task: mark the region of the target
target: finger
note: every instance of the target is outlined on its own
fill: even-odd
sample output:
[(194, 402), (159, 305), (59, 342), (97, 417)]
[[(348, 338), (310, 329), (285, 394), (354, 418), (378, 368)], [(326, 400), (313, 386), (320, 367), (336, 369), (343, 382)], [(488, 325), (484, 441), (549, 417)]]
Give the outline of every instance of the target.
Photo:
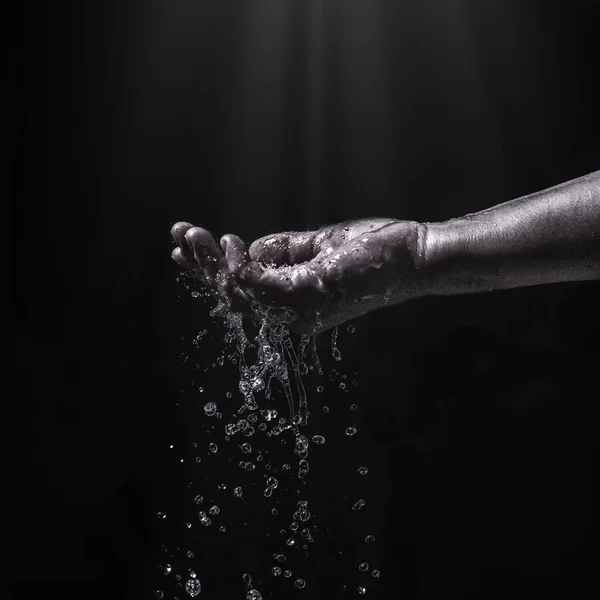
[(238, 236), (231, 234), (225, 234), (220, 241), (220, 245), (225, 255), (228, 268), (231, 273), (236, 273), (250, 261), (246, 244)]
[(199, 227), (193, 227), (185, 233), (185, 239), (192, 249), (195, 257), (199, 264), (203, 264), (207, 262), (217, 262), (222, 256), (222, 252), (210, 232), (203, 228)]
[(275, 266), (280, 266), (284, 264), (294, 265), (311, 260), (314, 256), (313, 247), (313, 242), (317, 233), (316, 231), (308, 231), (304, 232), (285, 232), (272, 235), (267, 235), (256, 240), (250, 245), (249, 254), (250, 258), (259, 262), (271, 264)]
[(192, 276), (200, 280), (202, 284), (210, 287), (211, 283), (205, 275), (204, 270), (198, 267), (195, 259), (188, 259), (184, 257), (181, 251), (181, 248), (177, 247), (173, 251), (171, 255), (172, 259), (183, 268)]
[(186, 258), (183, 253), (182, 249), (178, 245), (172, 252), (171, 256), (174, 261), (180, 265), (184, 267), (188, 268), (196, 264), (193, 258)]
[(255, 278), (264, 272), (264, 268), (260, 266), (258, 262), (250, 259), (249, 253), (245, 243), (239, 237), (232, 234), (226, 234), (221, 238), (220, 242), (225, 255), (229, 272), (235, 275), (236, 289), (240, 290), (240, 285), (245, 288), (242, 293), (249, 293), (250, 297), (253, 297), (252, 290), (245, 287), (245, 282), (251, 277)]
[(198, 227), (194, 227), (187, 231), (185, 235), (186, 240), (193, 249), (195, 260), (206, 285), (216, 290), (220, 287), (221, 278), (227, 273), (227, 267), (224, 255), (210, 232), (203, 228)]
[(193, 251), (186, 240), (185, 235), (193, 226), (192, 224), (185, 222), (177, 222), (172, 227), (170, 232), (173, 239), (179, 247), (184, 258), (193, 259)]
[(220, 284), (223, 292), (229, 296), (240, 296), (243, 301), (248, 302), (248, 290), (242, 290), (240, 286), (244, 286), (247, 271), (256, 272), (262, 272), (262, 268), (255, 261), (251, 261), (248, 253), (246, 245), (238, 236), (231, 234), (226, 234), (220, 239), (220, 244), (225, 254), (225, 260), (227, 265), (226, 274), (220, 278)]

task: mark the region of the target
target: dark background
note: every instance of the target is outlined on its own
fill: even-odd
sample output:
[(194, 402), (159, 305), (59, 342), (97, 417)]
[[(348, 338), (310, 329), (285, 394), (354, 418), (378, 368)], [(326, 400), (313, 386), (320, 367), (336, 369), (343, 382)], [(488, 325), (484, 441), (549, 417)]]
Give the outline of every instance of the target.
[[(3, 71), (1, 172), (9, 298), (6, 333), (17, 333), (5, 363), (2, 541), (4, 598), (149, 598), (158, 586), (172, 599), (155, 567), (164, 562), (160, 544), (184, 548), (183, 520), (193, 494), (185, 485), (211, 477), (193, 463), (192, 439), (203, 445), (200, 410), (188, 402), (190, 373), (179, 357), (198, 328), (207, 327), (218, 344), (221, 327), (187, 299), (170, 258), (169, 226), (178, 219), (201, 223), (219, 235), (230, 230), (248, 240), (278, 230), (310, 228), (356, 216), (387, 216), (433, 221), (453, 217), (551, 186), (600, 168), (598, 35), (600, 4), (595, 1), (552, 2), (513, 0), (266, 2), (119, 1), (28, 4), (17, 21), (4, 19), (7, 63)], [(350, 396), (359, 406), (359, 442), (325, 445), (314, 475), (315, 513), (330, 515), (334, 541), (345, 553), (323, 546), (302, 597), (356, 598), (360, 540), (371, 526), (380, 543), (369, 562), (382, 568), (382, 578), (366, 582), (370, 598), (529, 598), (549, 595), (597, 596), (598, 498), (595, 483), (598, 455), (598, 283), (546, 286), (471, 296), (421, 299), (358, 319), (353, 337), (341, 330), (342, 369), (357, 373), (360, 384)], [(217, 559), (208, 543), (194, 542), (205, 598), (243, 598), (240, 573), (262, 554), (238, 542), (221, 544)], [(362, 461), (371, 467), (367, 514), (360, 523), (344, 508), (359, 484), (349, 476)], [(320, 431), (333, 440), (349, 422), (348, 398), (325, 391), (331, 411)], [(172, 525), (168, 531), (157, 526), (156, 512), (167, 505)], [(215, 376), (209, 392), (219, 397), (232, 380)], [(214, 345), (208, 344), (197, 362), (214, 362)], [(261, 589), (268, 598), (272, 578), (267, 575)], [(276, 598), (295, 592), (290, 582)]]

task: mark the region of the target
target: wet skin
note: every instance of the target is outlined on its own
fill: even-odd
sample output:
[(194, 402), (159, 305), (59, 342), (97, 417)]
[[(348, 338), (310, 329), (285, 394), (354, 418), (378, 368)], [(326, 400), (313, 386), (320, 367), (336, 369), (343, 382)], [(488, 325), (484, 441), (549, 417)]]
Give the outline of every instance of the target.
[(285, 232), (261, 237), (248, 246), (235, 234), (225, 234), (218, 243), (209, 231), (185, 222), (176, 223), (170, 231), (177, 245), (172, 254), (173, 259), (192, 273), (229, 303), (231, 309), (249, 316), (253, 314), (250, 303), (254, 300), (274, 309), (288, 307), (294, 309), (298, 317), (289, 325), (293, 332), (310, 334), (319, 333), (358, 316), (389, 304), (394, 304), (418, 295), (418, 273), (414, 259), (417, 231), (417, 222), (375, 218), (346, 221), (309, 232)]
[(351, 220), (308, 232), (285, 232), (262, 237), (247, 246), (237, 235), (225, 234), (218, 244), (208, 230), (182, 221), (174, 225), (171, 232), (177, 246), (171, 255), (177, 263), (188, 269), (208, 287), (219, 294), (233, 310), (253, 316), (251, 305), (254, 300), (275, 310), (291, 307), (297, 315), (290, 325), (291, 331), (308, 334), (318, 333), (376, 309), (426, 295), (447, 295), (482, 292), (551, 283), (600, 279), (600, 170), (568, 182), (474, 213), (439, 223), (420, 223), (413, 221), (376, 218)]

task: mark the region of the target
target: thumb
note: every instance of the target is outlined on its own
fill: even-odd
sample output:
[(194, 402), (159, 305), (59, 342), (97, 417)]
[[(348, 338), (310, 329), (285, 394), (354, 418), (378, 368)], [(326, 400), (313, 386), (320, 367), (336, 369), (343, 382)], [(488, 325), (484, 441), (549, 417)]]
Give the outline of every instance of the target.
[(315, 254), (314, 241), (318, 231), (306, 231), (304, 232), (285, 232), (264, 236), (254, 241), (249, 248), (249, 255), (252, 260), (263, 263), (267, 263), (271, 266), (278, 267), (284, 264), (293, 265), (308, 261), (314, 258)]

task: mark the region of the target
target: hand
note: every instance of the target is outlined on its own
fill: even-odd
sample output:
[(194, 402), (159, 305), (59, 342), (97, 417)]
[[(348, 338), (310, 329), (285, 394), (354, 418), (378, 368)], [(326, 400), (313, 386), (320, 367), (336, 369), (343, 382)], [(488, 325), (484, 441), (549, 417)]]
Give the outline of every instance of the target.
[(231, 309), (252, 315), (250, 305), (253, 299), (273, 308), (293, 308), (297, 316), (289, 328), (297, 333), (316, 334), (380, 307), (400, 302), (419, 295), (417, 272), (413, 258), (416, 248), (417, 222), (388, 219), (359, 219), (324, 227), (313, 232), (287, 232), (265, 236), (253, 242), (248, 250), (240, 238), (231, 234), (222, 237), (220, 249), (209, 232), (186, 223), (178, 223), (172, 229), (172, 234), (179, 247), (174, 250), (173, 257), (177, 262), (194, 270), (208, 286), (230, 299)]
[(196, 277), (208, 288), (214, 292), (228, 305), (230, 309), (248, 316), (255, 316), (251, 306), (253, 298), (240, 287), (240, 271), (243, 267), (261, 269), (259, 265), (250, 260), (246, 246), (240, 238), (232, 234), (225, 235), (220, 239), (220, 248), (209, 231), (201, 227), (196, 227), (186, 222), (177, 222), (171, 229), (171, 234), (177, 246), (172, 253), (172, 258)]

